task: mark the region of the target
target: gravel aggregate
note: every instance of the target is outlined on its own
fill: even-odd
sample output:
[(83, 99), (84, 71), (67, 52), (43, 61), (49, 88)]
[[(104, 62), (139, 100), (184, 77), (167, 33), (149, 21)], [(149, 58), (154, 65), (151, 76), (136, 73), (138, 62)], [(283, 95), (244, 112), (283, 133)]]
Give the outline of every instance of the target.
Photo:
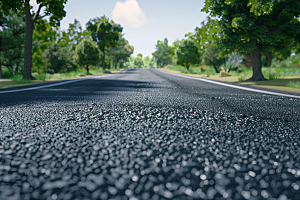
[(124, 73), (105, 78), (87, 80), (55, 87), (17, 93), (1, 94), (0, 99), (0, 200), (44, 200), (114, 199), (119, 200), (128, 199), (132, 200), (163, 199), (244, 199), (257, 200), (262, 199), (275, 200), (300, 199), (300, 100), (296, 99), (250, 92), (164, 74), (156, 69), (132, 69)]

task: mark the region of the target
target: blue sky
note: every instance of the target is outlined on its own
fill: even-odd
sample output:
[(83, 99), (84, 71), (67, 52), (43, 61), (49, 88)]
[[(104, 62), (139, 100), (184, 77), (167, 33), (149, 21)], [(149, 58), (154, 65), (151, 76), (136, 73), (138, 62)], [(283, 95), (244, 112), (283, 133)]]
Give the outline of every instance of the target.
[[(154, 51), (157, 40), (162, 40), (167, 37), (170, 45), (176, 38), (182, 39), (185, 33), (194, 31), (195, 27), (199, 26), (202, 21), (206, 19), (207, 14), (201, 11), (204, 5), (204, 0), (71, 0), (66, 5), (65, 9), (67, 13), (65, 18), (61, 22), (61, 29), (68, 29), (69, 23), (73, 23), (75, 19), (79, 20), (83, 28), (85, 29), (85, 24), (89, 19), (105, 15), (123, 26), (124, 37), (135, 47), (134, 55), (141, 53), (145, 56), (151, 56)], [(35, 0), (31, 0), (31, 4), (36, 8), (35, 4)]]

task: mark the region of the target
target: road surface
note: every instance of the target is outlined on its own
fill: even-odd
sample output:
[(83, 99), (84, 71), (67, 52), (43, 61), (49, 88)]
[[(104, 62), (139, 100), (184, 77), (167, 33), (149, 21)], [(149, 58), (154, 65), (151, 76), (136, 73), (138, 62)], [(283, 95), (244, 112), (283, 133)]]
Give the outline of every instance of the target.
[(131, 69), (121, 73), (74, 82), (67, 84), (33, 90), (0, 94), (0, 200), (43, 199), (47, 200), (112, 199), (185, 199), (281, 199), (300, 199), (300, 99), (241, 90), (173, 75), (154, 69)]

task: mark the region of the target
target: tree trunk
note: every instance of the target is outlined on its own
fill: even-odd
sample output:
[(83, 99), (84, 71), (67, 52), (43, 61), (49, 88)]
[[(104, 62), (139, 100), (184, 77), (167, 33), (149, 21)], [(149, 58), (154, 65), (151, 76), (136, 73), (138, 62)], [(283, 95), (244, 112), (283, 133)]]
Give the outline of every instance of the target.
[(24, 63), (23, 78), (28, 80), (30, 79), (34, 79), (31, 74), (32, 62), (32, 39), (34, 26), (34, 22), (31, 18), (30, 10), (29, 5), (29, 0), (26, 0), (25, 3), (25, 10), (26, 18), (25, 16), (26, 22), (26, 33), (25, 38), (24, 57)]
[[(2, 69), (1, 60), (0, 63), (0, 80), (2, 77)], [(0, 38), (0, 57), (1, 59), (1, 54), (2, 40), (0, 36)], [(2, 26), (2, 15), (0, 15), (0, 26)]]
[(270, 67), (271, 67), (272, 57), (272, 51), (269, 51), (268, 54), (268, 61), (267, 66)]
[(104, 71), (106, 67), (105, 58), (105, 49), (103, 52), (102, 65)]
[[(0, 64), (0, 79), (2, 79), (2, 70), (1, 61)], [(0, 53), (1, 55), (1, 51)]]
[(257, 46), (256, 42), (256, 38), (255, 40), (252, 40), (254, 47), (253, 51), (252, 49), (251, 52), (252, 66), (252, 68), (253, 74), (251, 78), (246, 81), (259, 81), (268, 80), (266, 79), (265, 79), (262, 73), (262, 66), (261, 53)]
[(18, 73), (19, 63), (18, 61), (16, 64), (16, 67), (14, 71), (14, 75), (16, 75)]
[(185, 66), (187, 67), (187, 71), (189, 71), (189, 65)]
[(89, 66), (88, 64), (86, 68), (87, 71), (87, 75), (89, 75)]
[(215, 66), (213, 66), (217, 74), (218, 73), (220, 72), (218, 68)]

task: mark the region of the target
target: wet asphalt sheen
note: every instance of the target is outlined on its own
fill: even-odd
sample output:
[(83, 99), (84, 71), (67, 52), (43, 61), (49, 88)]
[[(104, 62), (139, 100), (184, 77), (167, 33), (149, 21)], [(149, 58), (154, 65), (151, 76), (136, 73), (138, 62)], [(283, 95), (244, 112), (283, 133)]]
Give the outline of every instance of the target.
[(34, 200), (124, 199), (137, 200), (180, 199), (184, 200), (195, 199), (249, 199), (253, 200), (264, 199), (275, 200), (300, 199), (300, 99), (258, 93), (236, 89), (167, 74), (155, 69), (132, 69), (122, 73), (52, 87), (29, 91), (0, 94), (0, 200)]

